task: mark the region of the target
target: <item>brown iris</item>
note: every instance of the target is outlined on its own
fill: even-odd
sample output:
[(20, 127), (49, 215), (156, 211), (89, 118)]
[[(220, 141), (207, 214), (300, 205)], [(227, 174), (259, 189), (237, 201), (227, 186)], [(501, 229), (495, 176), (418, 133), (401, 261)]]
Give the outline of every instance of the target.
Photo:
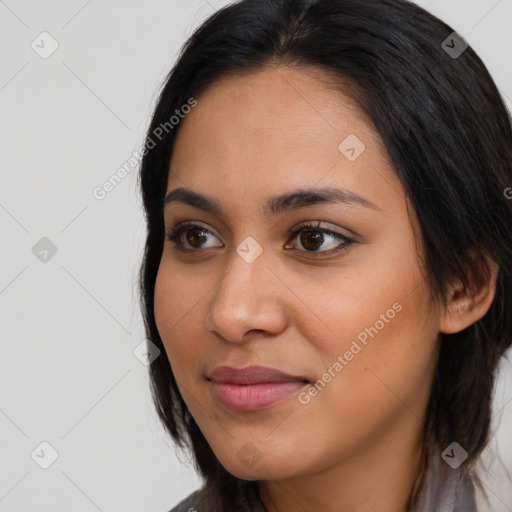
[(186, 240), (192, 247), (197, 248), (201, 248), (202, 244), (207, 241), (207, 230), (199, 228), (201, 229), (190, 229), (186, 231)]
[(304, 230), (300, 235), (300, 240), (303, 246), (308, 250), (314, 251), (318, 249), (322, 245), (323, 241), (323, 233), (318, 230)]

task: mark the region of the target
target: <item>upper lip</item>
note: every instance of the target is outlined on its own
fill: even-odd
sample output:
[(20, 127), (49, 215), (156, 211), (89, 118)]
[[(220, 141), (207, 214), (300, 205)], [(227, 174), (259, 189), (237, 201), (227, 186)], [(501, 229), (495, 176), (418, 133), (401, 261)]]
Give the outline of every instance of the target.
[(265, 383), (276, 383), (300, 381), (309, 382), (304, 376), (293, 376), (271, 368), (262, 366), (250, 366), (238, 369), (230, 366), (219, 366), (211, 372), (208, 378), (212, 381), (218, 383), (224, 383), (241, 385), (245, 385)]

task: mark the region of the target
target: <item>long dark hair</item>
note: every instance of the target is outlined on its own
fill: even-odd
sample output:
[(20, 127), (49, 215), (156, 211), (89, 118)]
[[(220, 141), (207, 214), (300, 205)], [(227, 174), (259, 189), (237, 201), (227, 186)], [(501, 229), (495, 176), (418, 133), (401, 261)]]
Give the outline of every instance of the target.
[[(467, 285), (471, 272), (485, 273), (484, 256), (492, 258), (499, 266), (495, 299), (485, 317), (457, 334), (441, 335), (440, 353), (424, 427), (424, 446), (432, 453), (457, 441), (469, 455), (462, 467), (468, 474), (488, 440), (496, 364), (512, 342), (512, 201), (505, 196), (512, 185), (512, 131), (510, 115), (489, 73), (476, 53), (454, 34), (454, 29), (416, 5), (404, 0), (242, 0), (221, 9), (204, 22), (187, 41), (175, 65), (166, 78), (147, 135), (140, 180), (147, 225), (147, 239), (139, 279), (146, 336), (166, 354), (154, 320), (154, 288), (164, 241), (163, 205), (175, 135), (180, 127), (168, 123), (171, 117), (222, 75), (259, 70), (271, 62), (327, 70), (341, 90), (349, 93), (374, 124), (385, 145), (393, 166), (420, 223), (418, 236), (433, 295), (446, 303), (448, 285), (455, 277)], [(178, 389), (167, 356), (158, 357), (150, 366), (151, 388), (157, 411), (167, 431), (179, 447), (191, 449), (197, 470), (204, 479), (212, 502), (222, 509), (236, 510), (258, 495), (257, 483), (239, 479), (224, 470), (192, 417)], [(410, 500), (411, 505), (420, 486), (416, 486)]]

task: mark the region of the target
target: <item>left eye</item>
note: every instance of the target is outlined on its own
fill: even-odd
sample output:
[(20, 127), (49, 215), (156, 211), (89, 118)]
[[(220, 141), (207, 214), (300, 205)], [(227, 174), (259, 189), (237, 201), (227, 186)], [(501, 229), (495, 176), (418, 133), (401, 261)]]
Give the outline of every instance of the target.
[[(301, 227), (293, 232), (294, 237), (292, 240), (298, 239), (305, 251), (301, 252), (318, 252), (322, 253), (331, 252), (336, 252), (345, 250), (353, 241), (347, 237), (338, 233), (326, 229), (322, 229), (315, 226), (308, 226), (306, 227)], [(288, 244), (284, 248), (289, 248)]]

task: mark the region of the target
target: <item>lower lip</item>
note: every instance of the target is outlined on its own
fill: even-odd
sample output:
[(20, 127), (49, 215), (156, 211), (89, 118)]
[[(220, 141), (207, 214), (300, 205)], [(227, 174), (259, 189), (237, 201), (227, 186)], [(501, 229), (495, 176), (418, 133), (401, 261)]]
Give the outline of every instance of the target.
[(262, 409), (270, 406), (295, 394), (304, 387), (310, 385), (306, 382), (294, 381), (293, 382), (273, 383), (265, 383), (249, 385), (238, 385), (232, 384), (211, 382), (214, 396), (220, 404), (230, 409), (240, 411), (248, 411)]

